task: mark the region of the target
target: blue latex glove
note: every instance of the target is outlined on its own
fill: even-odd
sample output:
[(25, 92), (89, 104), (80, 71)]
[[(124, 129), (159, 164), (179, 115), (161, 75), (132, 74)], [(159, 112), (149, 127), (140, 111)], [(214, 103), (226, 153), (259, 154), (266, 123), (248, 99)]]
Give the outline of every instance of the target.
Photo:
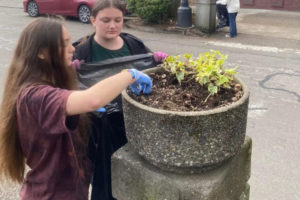
[(129, 70), (132, 75), (133, 79), (135, 79), (134, 83), (133, 83), (130, 85), (129, 85), (132, 91), (135, 95), (139, 95), (140, 93), (141, 92), (145, 94), (149, 94), (151, 91), (152, 86), (152, 82), (151, 78), (147, 75), (135, 69), (129, 69)]
[(106, 112), (106, 108), (103, 107), (98, 109), (97, 108), (96, 112)]

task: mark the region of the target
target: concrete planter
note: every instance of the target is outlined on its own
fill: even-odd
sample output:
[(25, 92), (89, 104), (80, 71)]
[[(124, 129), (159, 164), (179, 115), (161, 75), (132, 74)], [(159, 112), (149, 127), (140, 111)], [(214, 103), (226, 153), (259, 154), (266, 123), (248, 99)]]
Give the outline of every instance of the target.
[[(122, 92), (124, 117), (127, 137), (129, 142), (132, 146), (141, 156), (152, 164), (164, 170), (179, 173), (196, 173), (205, 171), (214, 168), (218, 166), (239, 152), (245, 139), (249, 95), (249, 91), (242, 81), (236, 78), (236, 79), (242, 86), (244, 93), (243, 97), (233, 104), (220, 108), (207, 111), (191, 112), (179, 112), (156, 109), (141, 104), (132, 99), (125, 90)], [(160, 69), (161, 68), (152, 68), (143, 72), (150, 73)]]

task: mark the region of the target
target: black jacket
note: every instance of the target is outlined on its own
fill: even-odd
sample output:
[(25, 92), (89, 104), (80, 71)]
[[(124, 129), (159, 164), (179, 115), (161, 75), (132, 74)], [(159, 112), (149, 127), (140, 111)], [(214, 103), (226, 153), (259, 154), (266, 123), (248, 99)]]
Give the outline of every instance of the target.
[[(95, 34), (92, 34), (92, 35), (81, 38), (75, 42), (74, 41), (73, 45), (76, 49), (73, 56), (73, 59), (83, 60), (86, 62), (91, 62), (92, 56), (92, 42)], [(147, 47), (146, 47), (142, 41), (134, 36), (130, 34), (126, 33), (121, 33), (120, 36), (124, 41), (128, 47), (130, 52), (131, 52), (131, 55), (142, 54), (149, 53), (152, 51)]]

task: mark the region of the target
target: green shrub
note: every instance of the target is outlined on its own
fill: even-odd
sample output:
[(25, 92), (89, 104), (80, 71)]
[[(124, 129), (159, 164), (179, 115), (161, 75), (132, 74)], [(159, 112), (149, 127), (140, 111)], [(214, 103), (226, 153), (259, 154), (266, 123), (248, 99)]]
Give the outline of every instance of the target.
[(171, 0), (127, 0), (127, 8), (131, 13), (135, 13), (144, 21), (150, 23), (162, 23), (166, 18), (167, 20), (169, 5), (170, 7)]
[(136, 5), (138, 1), (139, 0), (127, 0), (126, 3), (126, 9), (131, 13), (136, 13), (137, 12), (136, 9)]

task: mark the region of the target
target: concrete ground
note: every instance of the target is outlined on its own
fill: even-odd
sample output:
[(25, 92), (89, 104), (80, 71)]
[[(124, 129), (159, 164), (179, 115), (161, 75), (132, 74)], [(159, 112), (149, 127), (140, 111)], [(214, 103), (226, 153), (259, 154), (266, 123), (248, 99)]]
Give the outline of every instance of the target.
[[(171, 55), (187, 52), (195, 54), (212, 49), (217, 49), (229, 55), (229, 65), (233, 66), (238, 65), (239, 77), (246, 82), (250, 90), (250, 101), (248, 117), (247, 135), (253, 139), (253, 145), (252, 168), (250, 182), (250, 200), (295, 200), (300, 199), (300, 153), (299, 138), (300, 128), (299, 124), (300, 102), (300, 13), (292, 12), (246, 9), (241, 9), (237, 17), (238, 36), (234, 38), (225, 38), (224, 35), (228, 32), (227, 28), (208, 36), (187, 35), (185, 36), (180, 33), (170, 33), (144, 26), (133, 29), (124, 28), (124, 31), (131, 33), (142, 39), (153, 51), (164, 51)], [(32, 19), (22, 12), (22, 0), (0, 0), (0, 82), (3, 83), (5, 72), (15, 44), (22, 27)], [(70, 32), (73, 40), (92, 31), (90, 25), (82, 24), (74, 20), (67, 20), (66, 25)], [(18, 191), (20, 186), (14, 184), (10, 185), (6, 182), (0, 185), (0, 200), (13, 200), (18, 199)], [(0, 92), (2, 93), (3, 87), (0, 87)]]

